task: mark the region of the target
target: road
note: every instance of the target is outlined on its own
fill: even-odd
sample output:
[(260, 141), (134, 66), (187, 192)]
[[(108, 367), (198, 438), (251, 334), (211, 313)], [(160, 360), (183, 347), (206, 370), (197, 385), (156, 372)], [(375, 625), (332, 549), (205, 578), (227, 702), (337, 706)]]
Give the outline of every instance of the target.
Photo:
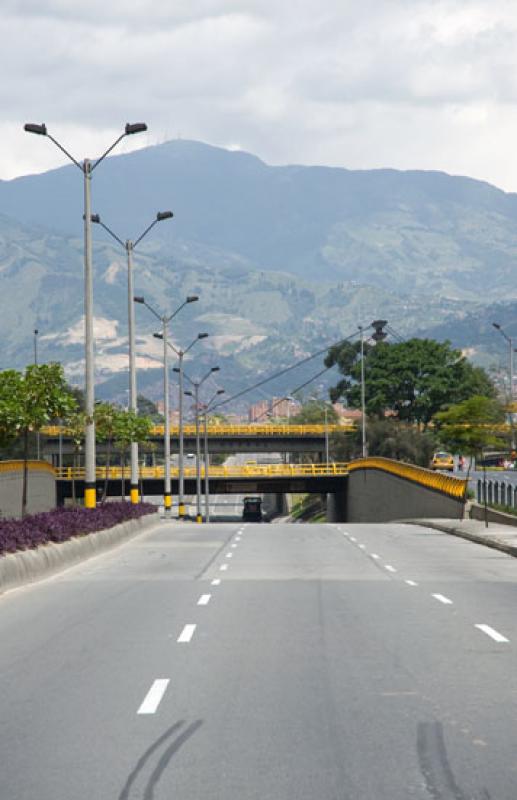
[(517, 783), (517, 562), (505, 555), (442, 533), (408, 525), (188, 524), (161, 522), (143, 536), (54, 578), (0, 597), (0, 799), (5, 800), (407, 800), (515, 800)]

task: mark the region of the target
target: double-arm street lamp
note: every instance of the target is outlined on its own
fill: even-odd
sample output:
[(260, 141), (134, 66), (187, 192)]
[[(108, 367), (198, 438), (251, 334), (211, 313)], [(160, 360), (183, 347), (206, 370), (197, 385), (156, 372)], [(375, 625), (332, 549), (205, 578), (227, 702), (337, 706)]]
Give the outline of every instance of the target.
[[(185, 515), (184, 492), (184, 439), (183, 400), (184, 388), (183, 383), (184, 373), (183, 364), (184, 357), (189, 351), (198, 341), (208, 337), (209, 333), (199, 333), (196, 337), (184, 350), (178, 349), (169, 341), (168, 345), (178, 357), (179, 361), (179, 366), (172, 369), (179, 374), (179, 401), (178, 405), (179, 417), (179, 446), (178, 461), (179, 479), (178, 502), (178, 518), (183, 519)], [(159, 339), (163, 339), (162, 334), (156, 333), (153, 335)]]
[(185, 374), (188, 381), (193, 386), (193, 391), (186, 390), (184, 394), (194, 398), (195, 414), (196, 440), (196, 523), (202, 523), (201, 504), (201, 486), (200, 463), (200, 442), (199, 419), (199, 391), (204, 382), (209, 378), (212, 373), (219, 371), (220, 367), (216, 366), (210, 369), (200, 381), (194, 381)]
[(24, 127), (26, 132), (47, 137), (83, 174), (84, 193), (84, 299), (85, 333), (85, 410), (86, 414), (85, 431), (85, 480), (84, 501), (85, 507), (92, 508), (96, 506), (96, 465), (94, 411), (94, 347), (93, 324), (93, 280), (91, 226), (91, 183), (92, 173), (121, 140), (127, 136), (146, 131), (148, 126), (144, 123), (127, 123), (123, 132), (103, 154), (93, 162), (86, 157), (81, 163), (73, 156), (49, 133), (45, 124), (26, 123)]
[(169, 379), (168, 356), (168, 326), (171, 320), (182, 310), (184, 306), (200, 299), (195, 295), (187, 297), (183, 303), (170, 315), (162, 315), (149, 304), (148, 304), (143, 296), (134, 296), (134, 302), (145, 305), (151, 312), (162, 324), (163, 355), (164, 363), (164, 478), (164, 515), (169, 516), (172, 503), (171, 488), (170, 465), (170, 426), (169, 403)]
[[(172, 218), (174, 214), (170, 211), (157, 212), (155, 218), (135, 241), (129, 239), (124, 242), (103, 222), (98, 214), (91, 215), (91, 221), (99, 225), (116, 241), (125, 249), (127, 256), (128, 308), (129, 369), (129, 409), (137, 414), (136, 356), (135, 349), (135, 315), (133, 299), (133, 252), (136, 247), (158, 222)], [(132, 442), (130, 449), (131, 470), (130, 487), (130, 495), (131, 503), (136, 504), (139, 500), (138, 481), (139, 477), (138, 468), (138, 442)]]

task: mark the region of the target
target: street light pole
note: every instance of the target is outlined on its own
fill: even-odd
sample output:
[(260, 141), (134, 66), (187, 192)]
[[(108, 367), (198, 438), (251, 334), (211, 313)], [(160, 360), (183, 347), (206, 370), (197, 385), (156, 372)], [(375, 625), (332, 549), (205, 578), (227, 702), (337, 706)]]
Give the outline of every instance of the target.
[(218, 396), (225, 393), (224, 389), (218, 389), (209, 401), (204, 407), (204, 452), (205, 474), (205, 522), (210, 523), (210, 503), (209, 480), (209, 468), (210, 464), (208, 442), (208, 413), (213, 400)]
[(328, 423), (328, 410), (326, 404), (325, 407), (325, 440), (326, 462), (327, 466), (329, 463), (329, 446)]
[(38, 363), (38, 337), (39, 331), (38, 329), (34, 329), (34, 337), (33, 341), (34, 347), (34, 363), (37, 367)]
[(93, 171), (107, 156), (125, 136), (147, 131), (147, 125), (143, 123), (126, 124), (124, 131), (108, 149), (93, 163), (87, 158), (81, 163), (76, 159), (48, 132), (45, 124), (26, 123), (23, 128), (26, 132), (47, 137), (56, 145), (83, 174), (84, 193), (84, 288), (85, 340), (85, 440), (84, 444), (85, 460), (85, 475), (84, 506), (93, 509), (96, 505), (96, 463), (94, 409), (94, 345), (93, 322), (93, 279), (91, 229), (91, 179)]
[(163, 326), (162, 330), (163, 342), (164, 374), (164, 415), (165, 419), (164, 430), (164, 512), (165, 516), (170, 514), (172, 501), (171, 492), (170, 459), (170, 424), (169, 401), (169, 381), (167, 336), (168, 338), (168, 320), (164, 317), (162, 320)]
[[(508, 399), (509, 404), (511, 404), (513, 400), (513, 338), (506, 333), (500, 324), (493, 322), (492, 324), (495, 329), (498, 330), (509, 345), (509, 376)], [(515, 449), (515, 436), (513, 424), (513, 414), (510, 408), (509, 410), (509, 419), (511, 434), (511, 444), (512, 450)]]
[(170, 315), (161, 315), (149, 304), (148, 304), (143, 296), (133, 296), (134, 302), (145, 305), (151, 312), (162, 324), (162, 333), (154, 336), (163, 340), (164, 363), (164, 414), (165, 418), (164, 431), (164, 513), (165, 517), (169, 517), (172, 503), (170, 472), (170, 430), (169, 407), (169, 386), (168, 363), (168, 347), (171, 346), (168, 340), (168, 325), (173, 318), (179, 313), (184, 306), (199, 299), (197, 295), (187, 296), (185, 301)]
[(359, 329), (361, 337), (361, 397), (362, 419), (362, 457), (366, 458), (367, 454), (366, 439), (366, 420), (365, 397), (365, 380), (364, 357), (364, 336), (363, 327), (359, 325)]
[[(135, 327), (135, 313), (133, 299), (134, 294), (133, 281), (133, 252), (135, 248), (156, 224), (161, 221), (172, 218), (174, 214), (170, 211), (156, 213), (156, 217), (135, 242), (129, 239), (124, 242), (103, 222), (98, 214), (91, 215), (91, 221), (101, 226), (115, 240), (125, 249), (127, 257), (128, 309), (129, 372), (129, 408), (135, 415), (138, 413), (137, 398)], [(130, 499), (132, 504), (137, 504), (139, 500), (139, 447), (137, 442), (131, 442), (130, 449), (131, 470), (130, 487)]]
[[(213, 372), (217, 372), (220, 368), (217, 366), (211, 368), (200, 381), (193, 381), (187, 374), (185, 376), (194, 389), (194, 393), (186, 389), (185, 394), (194, 398), (195, 410), (196, 451), (196, 523), (202, 523), (201, 504), (201, 486), (200, 463), (200, 440), (199, 417), (199, 389), (205, 381)], [(205, 462), (205, 471), (207, 474), (208, 466)]]

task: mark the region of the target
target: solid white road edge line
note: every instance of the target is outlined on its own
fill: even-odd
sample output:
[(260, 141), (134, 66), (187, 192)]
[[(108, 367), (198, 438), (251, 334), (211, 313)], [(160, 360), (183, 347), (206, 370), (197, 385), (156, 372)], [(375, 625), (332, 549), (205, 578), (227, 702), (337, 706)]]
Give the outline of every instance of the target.
[(196, 628), (196, 624), (188, 624), (184, 626), (184, 627), (180, 635), (177, 640), (178, 643), (189, 643), (193, 636)]
[(476, 629), (477, 628), (497, 642), (503, 643), (504, 642), (509, 642), (509, 640), (504, 636), (488, 625), (486, 624), (475, 624)]
[(156, 679), (153, 683), (137, 712), (138, 715), (154, 714), (156, 711), (164, 695), (170, 681), (170, 679)]
[(444, 604), (453, 604), (453, 601), (441, 594), (437, 593), (436, 594), (432, 594), (433, 597), (440, 602)]
[(202, 595), (201, 595), (197, 603), (198, 606), (203, 606), (207, 605), (210, 601), (211, 597), (211, 594), (204, 594)]

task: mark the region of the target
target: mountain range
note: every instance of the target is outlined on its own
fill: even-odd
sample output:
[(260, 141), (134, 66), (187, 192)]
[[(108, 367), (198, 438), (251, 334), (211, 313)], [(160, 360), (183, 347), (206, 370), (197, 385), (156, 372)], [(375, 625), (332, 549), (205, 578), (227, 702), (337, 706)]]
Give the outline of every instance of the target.
[[(231, 394), (353, 332), (376, 317), (386, 318), (400, 337), (419, 331), (458, 340), (473, 357), (489, 362), (502, 349), (496, 337), (476, 342), (476, 323), (487, 306), (503, 316), (517, 295), (517, 197), (482, 182), (435, 172), (382, 170), (355, 171), (337, 168), (301, 166), (269, 166), (251, 154), (226, 150), (191, 141), (178, 140), (106, 159), (92, 177), (92, 209), (122, 239), (136, 239), (159, 210), (172, 209), (175, 218), (158, 224), (135, 251), (135, 290), (163, 313), (174, 310), (187, 294), (199, 294), (199, 302), (186, 307), (173, 322), (172, 337), (177, 346), (185, 346), (201, 329), (211, 336), (196, 348), (188, 367), (195, 377), (217, 361), (221, 368), (219, 383)], [(72, 381), (82, 381), (82, 175), (74, 165), (0, 183), (0, 277), (3, 303), (0, 325), (3, 347), (1, 367), (21, 366), (32, 359), (32, 330), (38, 327), (41, 358), (62, 360)], [(127, 309), (125, 251), (98, 226), (94, 226), (94, 264), (98, 394), (124, 401), (127, 382)], [(161, 344), (152, 336), (156, 323), (143, 306), (137, 309), (139, 388), (157, 399), (161, 391)], [(289, 392), (322, 369), (320, 357), (263, 388), (267, 395)], [(33, 138), (29, 146), (52, 146), (41, 137)], [(317, 379), (324, 385), (335, 380), (330, 372)], [(261, 399), (257, 392), (241, 402)]]

